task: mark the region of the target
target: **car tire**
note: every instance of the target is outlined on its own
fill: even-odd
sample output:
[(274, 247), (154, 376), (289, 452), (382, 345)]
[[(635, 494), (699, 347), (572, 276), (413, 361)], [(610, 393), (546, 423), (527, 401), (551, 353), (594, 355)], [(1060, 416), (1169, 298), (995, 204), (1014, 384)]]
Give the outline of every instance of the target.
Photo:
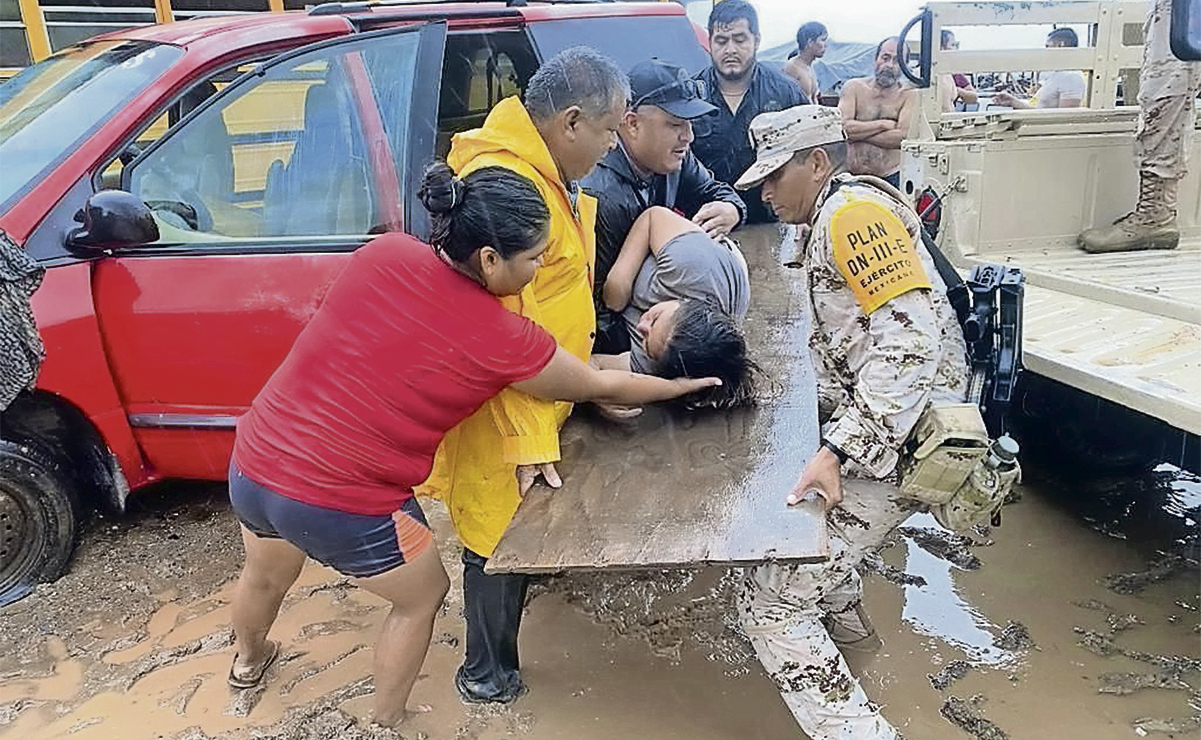
[(76, 538), (79, 507), (76, 493), (45, 452), (34, 446), (0, 440), (0, 606), (16, 601), (29, 593), (38, 583), (55, 579), (62, 573), (73, 551)]

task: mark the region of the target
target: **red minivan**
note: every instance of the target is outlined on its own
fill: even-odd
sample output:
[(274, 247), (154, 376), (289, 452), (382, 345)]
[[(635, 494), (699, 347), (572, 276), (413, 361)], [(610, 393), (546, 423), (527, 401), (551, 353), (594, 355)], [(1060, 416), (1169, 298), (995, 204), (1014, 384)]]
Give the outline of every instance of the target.
[(61, 573), (72, 551), (79, 514), (95, 506), (120, 511), (129, 492), (165, 478), (224, 479), (237, 419), (276, 367), (353, 251), (372, 235), (399, 228), (420, 236), (426, 230), (414, 185), (425, 163), (446, 153), (452, 133), (479, 126), (495, 102), (521, 91), (541, 60), (571, 45), (588, 44), (630, 66), (653, 56), (696, 70), (709, 62), (692, 25), (676, 3), (334, 3), (299, 12), (206, 18), (106, 35), (61, 51), (0, 86), (0, 229), (48, 270), (32, 304), (47, 354), (35, 391), (21, 394), (0, 416), (0, 605)]

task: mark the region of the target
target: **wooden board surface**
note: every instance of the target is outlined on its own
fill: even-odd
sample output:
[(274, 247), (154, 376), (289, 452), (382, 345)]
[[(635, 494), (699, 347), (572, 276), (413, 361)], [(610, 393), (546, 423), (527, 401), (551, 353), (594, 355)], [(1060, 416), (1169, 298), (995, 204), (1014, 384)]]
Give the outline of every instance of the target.
[(743, 564), (766, 560), (821, 561), (828, 556), (826, 522), (819, 503), (788, 507), (784, 500), (819, 441), (814, 382), (807, 351), (802, 274), (781, 265), (796, 250), (775, 225), (744, 228), (737, 235), (750, 269), (752, 291), (750, 312), (744, 325), (754, 360), (765, 370), (760, 381), (760, 403), (754, 408), (728, 412), (675, 412), (651, 406), (632, 424), (615, 424), (579, 407), (562, 432), (562, 490), (538, 486), (529, 493), (488, 564), (488, 571), (541, 573), (575, 569), (632, 569), (699, 564)]

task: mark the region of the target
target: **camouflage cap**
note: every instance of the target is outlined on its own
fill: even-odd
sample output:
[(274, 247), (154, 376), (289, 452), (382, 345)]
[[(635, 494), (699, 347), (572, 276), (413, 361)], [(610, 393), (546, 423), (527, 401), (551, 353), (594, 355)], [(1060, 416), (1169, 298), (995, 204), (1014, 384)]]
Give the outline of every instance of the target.
[(795, 153), (820, 145), (846, 141), (839, 109), (816, 105), (801, 105), (781, 111), (762, 113), (753, 119), (749, 128), (749, 135), (756, 152), (756, 160), (734, 185), (742, 191), (755, 187), (775, 171), (786, 164)]

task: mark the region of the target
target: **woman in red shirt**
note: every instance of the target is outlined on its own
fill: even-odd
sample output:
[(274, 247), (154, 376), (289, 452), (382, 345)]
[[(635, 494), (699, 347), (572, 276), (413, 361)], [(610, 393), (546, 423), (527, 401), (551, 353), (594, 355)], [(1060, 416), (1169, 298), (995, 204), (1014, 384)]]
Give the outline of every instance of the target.
[(227, 680), (235, 688), (255, 687), (279, 653), (279, 643), (265, 639), (285, 595), (309, 556), (353, 578), (364, 588), (392, 603), (374, 652), (375, 722), (397, 725), (428, 647), (434, 617), (450, 584), (412, 489), (428, 476), (436, 449), (444, 434), (507, 385), (544, 399), (634, 404), (670, 399), (720, 383), (715, 379), (665, 379), (591, 368), (561, 348), (537, 325), (505, 308), (496, 297), (516, 295), (532, 279), (546, 245), (550, 214), (532, 183), (506, 169), (483, 168), (460, 180), (441, 163), (426, 171), (420, 195), (433, 220), (433, 249), (402, 233), (384, 234), (358, 250), (284, 360), (239, 423), (230, 472), (230, 497), (241, 524), (247, 559), (234, 593), (232, 609), (237, 651)]

